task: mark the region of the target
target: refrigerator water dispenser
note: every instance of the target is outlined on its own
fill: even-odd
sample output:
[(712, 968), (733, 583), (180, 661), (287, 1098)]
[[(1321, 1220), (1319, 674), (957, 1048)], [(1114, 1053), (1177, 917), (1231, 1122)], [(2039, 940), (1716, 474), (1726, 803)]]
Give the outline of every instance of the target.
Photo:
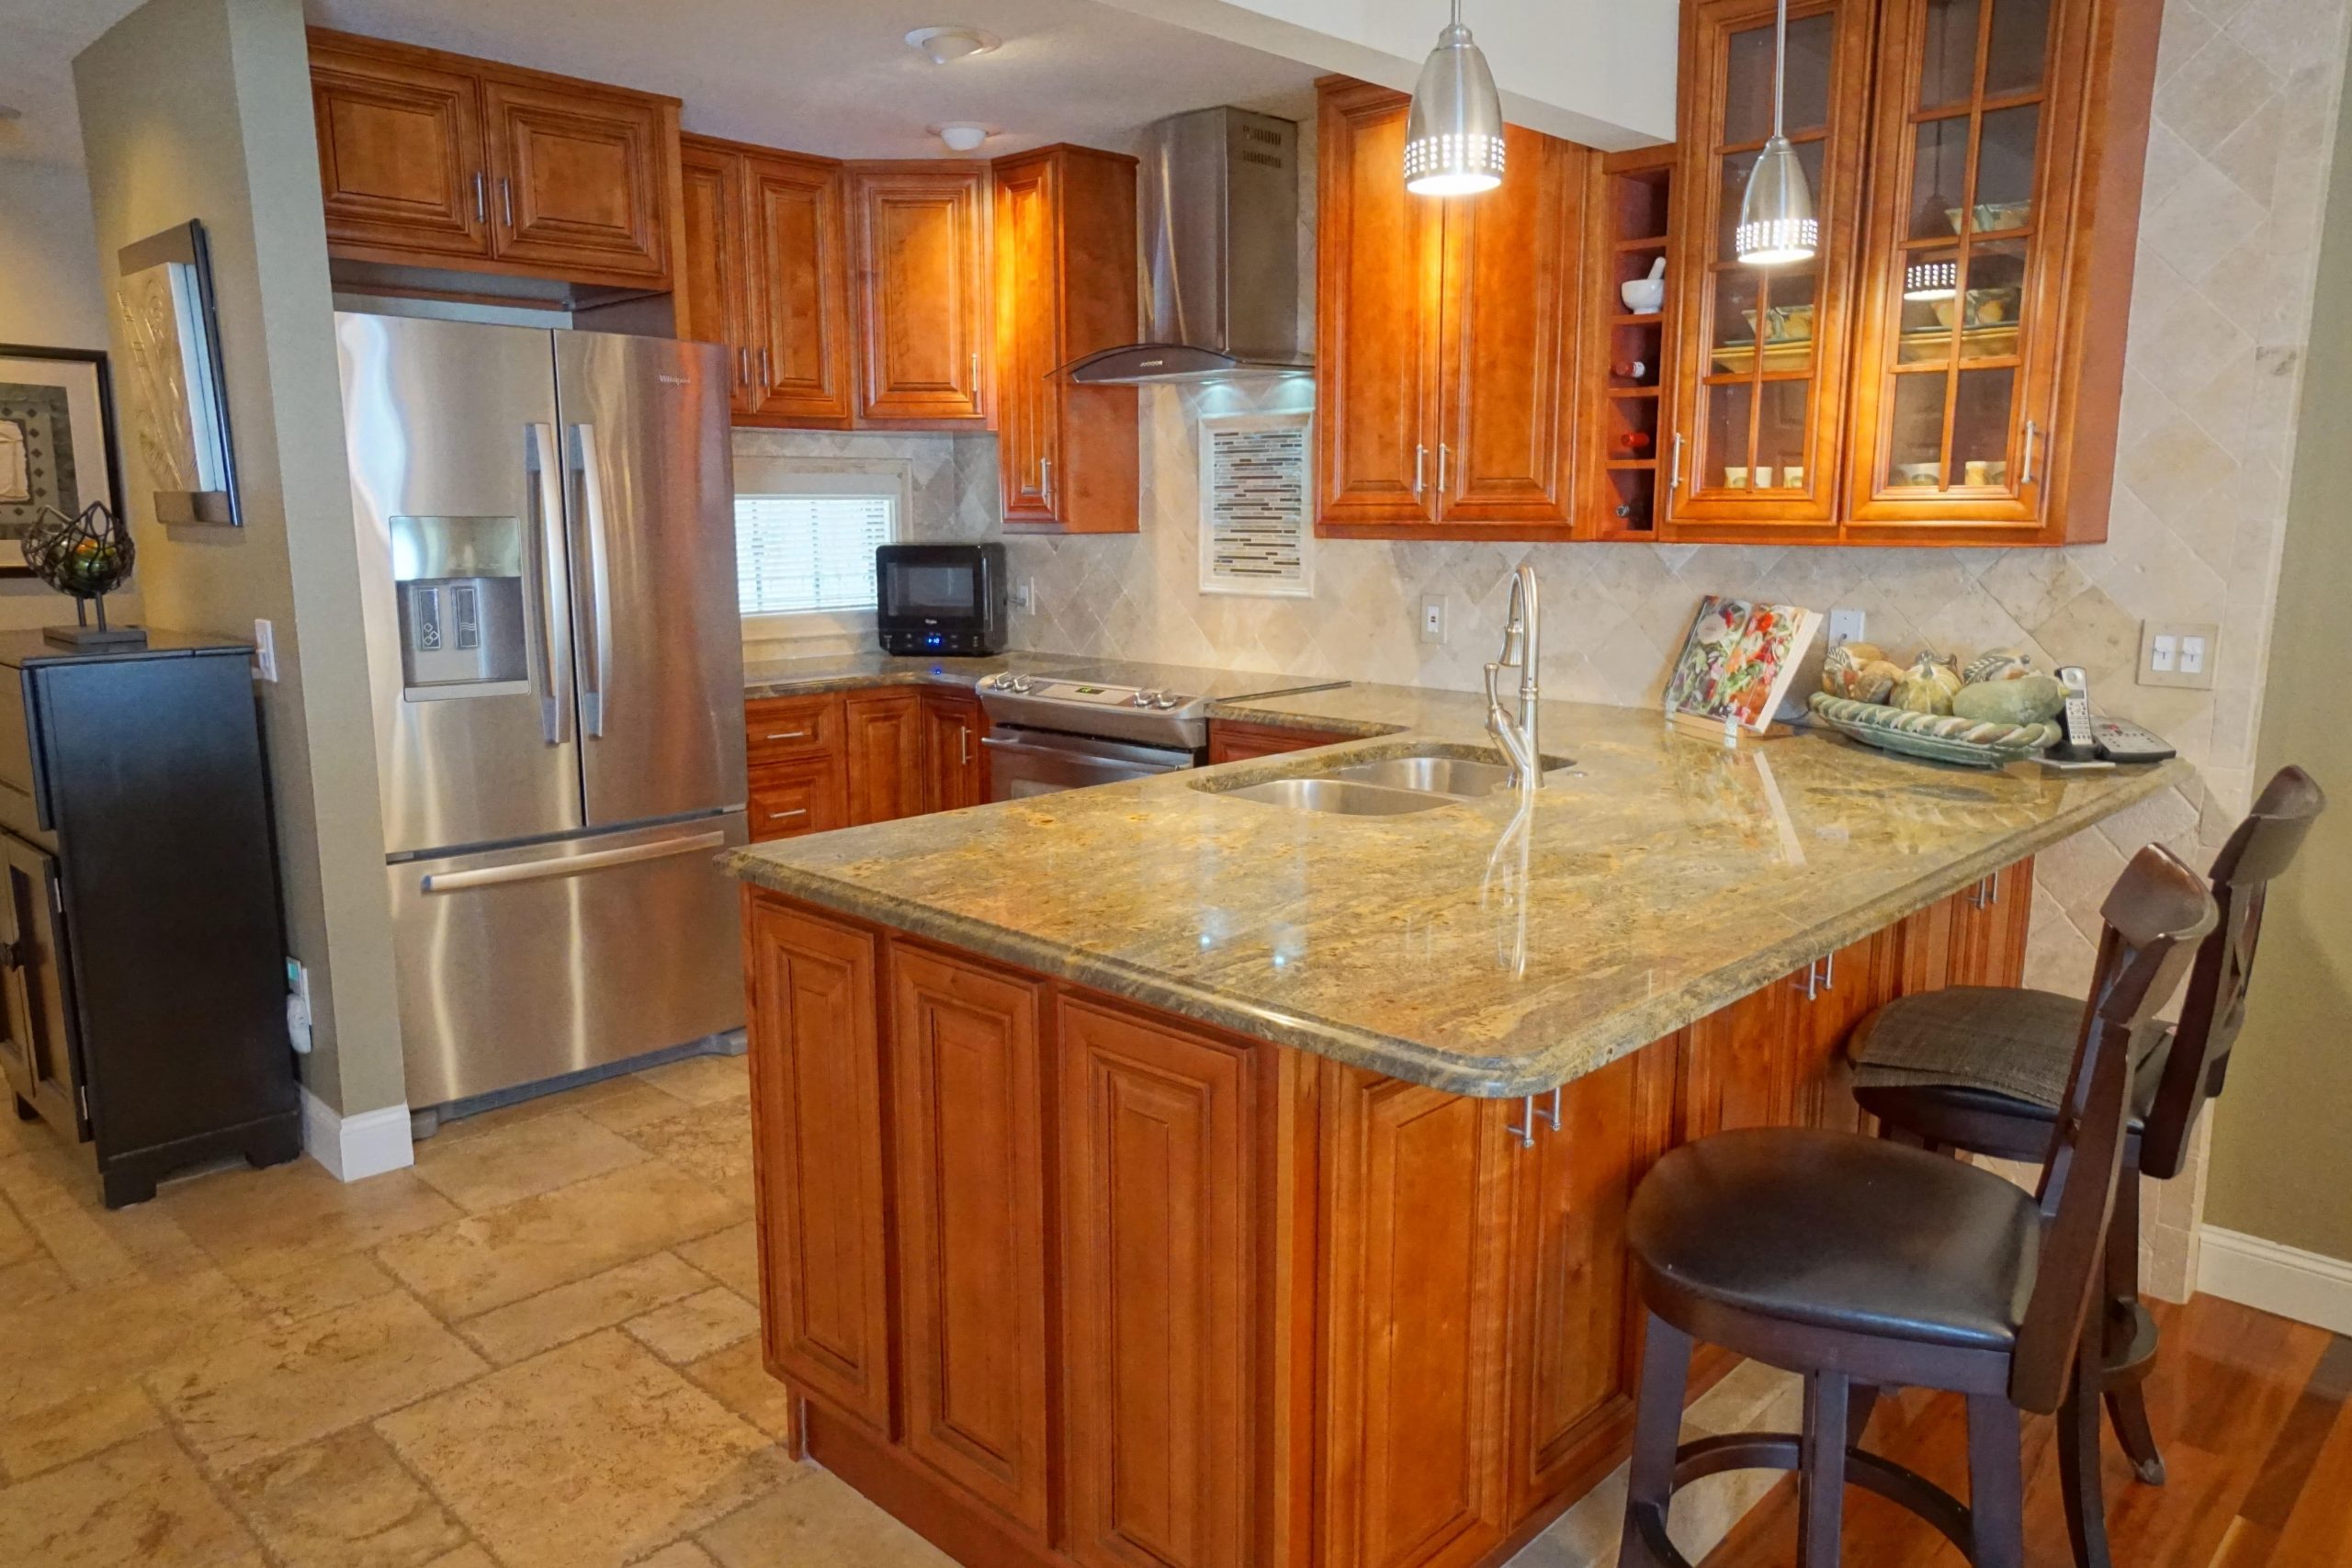
[(515, 517), (428, 517), (396, 515), (390, 518), (394, 582), (398, 597), (404, 698), (412, 702), (528, 693), (528, 624), (525, 588), (524, 525)]

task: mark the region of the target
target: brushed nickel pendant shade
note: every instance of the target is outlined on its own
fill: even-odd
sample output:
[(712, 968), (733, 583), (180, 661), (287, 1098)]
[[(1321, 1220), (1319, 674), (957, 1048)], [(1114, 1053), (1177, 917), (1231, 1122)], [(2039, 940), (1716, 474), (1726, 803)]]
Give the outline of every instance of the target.
[(1473, 194), (1496, 188), (1502, 182), (1505, 156), (1504, 123), (1498, 93), (1486, 60), (1461, 19), (1460, 0), (1454, 0), (1452, 18), (1424, 64), (1412, 98), (1405, 152), (1406, 188), (1417, 195), (1442, 197)]
[(1809, 182), (1795, 150), (1783, 132), (1787, 42), (1788, 0), (1780, 0), (1776, 18), (1773, 130), (1749, 176), (1735, 236), (1736, 254), (1742, 264), (1761, 267), (1782, 265), (1811, 259), (1816, 253), (1819, 231)]

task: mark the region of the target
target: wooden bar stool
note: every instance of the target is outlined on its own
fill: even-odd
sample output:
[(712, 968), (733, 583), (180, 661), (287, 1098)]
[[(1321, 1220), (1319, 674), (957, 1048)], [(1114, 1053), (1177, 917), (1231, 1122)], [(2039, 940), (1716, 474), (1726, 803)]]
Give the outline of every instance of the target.
[[(2165, 1473), (2141, 1390), (2154, 1363), (2158, 1331), (2139, 1298), (2140, 1175), (2168, 1180), (2181, 1172), (2199, 1113), (2222, 1089), (2244, 1012), (2268, 885), (2289, 867), (2326, 801), (2317, 784), (2300, 768), (2289, 767), (2273, 779), (2215, 859), (2211, 879), (2220, 919), (2198, 953), (2179, 1026), (2135, 1062), (2121, 1183), (2107, 1249), (2101, 1325), (2102, 1393), (2118, 1438), (2142, 1482), (2160, 1485)], [(2046, 1152), (2072, 1055), (2082, 1003), (2050, 992), (1956, 987), (1895, 1000), (1866, 1018), (1848, 1042), (1857, 1100), (1878, 1119), (1883, 1134), (1928, 1147), (2033, 1162)], [(2097, 1468), (2096, 1450), (2071, 1460)]]
[[(1982, 1568), (2021, 1568), (2024, 1559), (2020, 1412), (2063, 1412), (2062, 1425), (2096, 1427), (2096, 1353), (2083, 1336), (2121, 1163), (2132, 1037), (2151, 1031), (2217, 915), (2201, 881), (2166, 851), (2143, 849), (2109, 897), (2094, 990), (2079, 1019), (2076, 1053), (2037, 1193), (2030, 1196), (1988, 1171), (1882, 1140), (1825, 1130), (1758, 1129), (1716, 1134), (1668, 1154), (1640, 1186), (1628, 1214), (1628, 1239), (1647, 1314), (1638, 1411), (1621, 1551), (1623, 1568), (1689, 1568), (1666, 1530), (1676, 1486), (1727, 1469), (1793, 1469), (1800, 1472), (1800, 1557), (1804, 1568), (1837, 1568), (1845, 1483), (1860, 1484), (1913, 1510)], [(1677, 1445), (1693, 1343), (1699, 1337), (1806, 1378), (1802, 1435), (1741, 1434)], [(1853, 1446), (1878, 1389), (1900, 1385), (1956, 1391), (1968, 1398), (1970, 1500), (1967, 1506), (1917, 1474)]]

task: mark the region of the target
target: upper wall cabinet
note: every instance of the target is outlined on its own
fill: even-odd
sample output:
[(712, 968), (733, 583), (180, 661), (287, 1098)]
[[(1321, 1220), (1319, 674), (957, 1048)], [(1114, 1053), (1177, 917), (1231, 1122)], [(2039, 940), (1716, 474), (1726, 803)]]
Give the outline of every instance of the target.
[(1663, 538), (1878, 544), (2052, 545), (2104, 538), (2110, 498), (2127, 313), (2160, 6), (2104, 0), (1799, 0), (1790, 24), (1787, 125), (1813, 179), (1823, 234), (1815, 262), (1764, 272), (1737, 264), (1733, 236), (1747, 174), (1770, 127), (1774, 9), (1768, 0), (1701, 0), (1686, 7), (1674, 266), (1676, 381)]
[(998, 358), (1000, 457), (1004, 522), (1013, 530), (1130, 534), (1139, 529), (1137, 396), (1134, 387), (1072, 385), (1055, 371), (1084, 355), (1135, 341), (1137, 335), (1136, 161), (1127, 156), (1061, 144), (999, 160), (993, 166), (994, 341)]
[(330, 253), (352, 260), (496, 272), (657, 291), (670, 287), (671, 226), (679, 209), (678, 101), (385, 41), (313, 28), (311, 40), (314, 110)]
[(978, 424), (986, 420), (985, 375), (989, 337), (989, 185), (987, 168), (965, 163), (854, 165), (848, 182), (858, 381), (858, 416), (864, 423)]
[(1480, 197), (1440, 200), (1408, 195), (1402, 184), (1407, 96), (1341, 78), (1322, 84), (1319, 135), (1317, 338), (1318, 533), (1343, 537), (1478, 536), (1567, 538), (1576, 525), (1574, 476), (1578, 404), (1574, 380), (1582, 289), (1582, 226), (1594, 155), (1589, 149), (1510, 127), (1502, 188)]

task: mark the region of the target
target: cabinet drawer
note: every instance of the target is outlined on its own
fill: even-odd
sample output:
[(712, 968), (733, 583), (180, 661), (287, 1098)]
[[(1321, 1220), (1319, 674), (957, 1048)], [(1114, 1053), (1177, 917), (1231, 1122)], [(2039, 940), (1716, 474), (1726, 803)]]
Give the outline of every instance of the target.
[(819, 696), (760, 699), (746, 704), (747, 757), (752, 763), (836, 753), (842, 739), (842, 700), (838, 694)]
[(752, 840), (760, 841), (828, 830), (846, 824), (846, 793), (844, 769), (839, 758), (820, 757), (800, 761), (768, 763), (753, 767), (749, 774), (748, 823)]

